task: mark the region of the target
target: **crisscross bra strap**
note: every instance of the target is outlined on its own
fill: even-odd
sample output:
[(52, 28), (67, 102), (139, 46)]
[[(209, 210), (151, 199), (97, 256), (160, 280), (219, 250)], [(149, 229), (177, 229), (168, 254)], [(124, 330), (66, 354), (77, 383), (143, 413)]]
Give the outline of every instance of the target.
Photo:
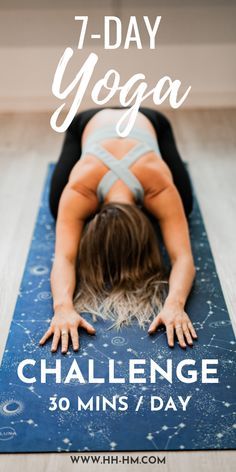
[(98, 158), (110, 169), (101, 180), (97, 189), (97, 193), (100, 203), (104, 200), (105, 196), (116, 181), (120, 179), (128, 186), (133, 193), (137, 202), (143, 202), (144, 192), (142, 185), (132, 172), (128, 168), (144, 154), (150, 151), (156, 152), (161, 157), (159, 147), (156, 139), (150, 132), (136, 127), (131, 130), (127, 138), (133, 138), (139, 141), (128, 153), (119, 160), (117, 159), (98, 143), (108, 138), (114, 138), (125, 139), (118, 135), (114, 125), (110, 125), (94, 131), (87, 139), (83, 146), (81, 160), (86, 153), (93, 154)]
[(152, 150), (152, 147), (145, 143), (140, 143), (135, 146), (120, 160), (117, 159), (105, 149), (98, 144), (94, 144), (89, 147), (89, 153), (93, 154), (103, 162), (110, 170), (104, 176), (101, 180), (98, 186), (97, 190), (97, 194), (100, 202), (102, 201), (114, 183), (120, 178), (131, 190), (135, 197), (136, 201), (143, 201), (144, 191), (142, 185), (132, 172), (129, 170), (129, 166), (133, 164), (137, 160), (144, 154)]

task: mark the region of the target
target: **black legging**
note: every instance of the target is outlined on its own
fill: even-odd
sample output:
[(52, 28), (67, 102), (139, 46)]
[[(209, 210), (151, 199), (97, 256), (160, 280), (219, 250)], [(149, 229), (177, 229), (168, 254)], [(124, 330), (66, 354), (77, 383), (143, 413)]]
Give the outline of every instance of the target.
[[(56, 165), (52, 176), (50, 185), (49, 202), (51, 213), (56, 220), (59, 202), (62, 192), (68, 181), (69, 175), (72, 169), (81, 156), (81, 138), (83, 130), (90, 119), (103, 108), (94, 108), (79, 113), (75, 116), (66, 132), (59, 159)], [(162, 113), (152, 109), (140, 106), (139, 111), (143, 113), (151, 122), (155, 129), (158, 143), (162, 157), (168, 166), (172, 174), (174, 182), (178, 190), (182, 200), (186, 215), (187, 216), (191, 213), (193, 202), (192, 190), (189, 175), (177, 149), (175, 140), (170, 123)], [(123, 107), (106, 107), (119, 109)]]

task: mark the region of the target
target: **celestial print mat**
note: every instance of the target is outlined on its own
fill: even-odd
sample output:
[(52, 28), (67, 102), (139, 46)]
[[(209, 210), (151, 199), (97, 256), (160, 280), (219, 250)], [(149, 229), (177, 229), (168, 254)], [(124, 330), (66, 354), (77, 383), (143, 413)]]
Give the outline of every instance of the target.
[[(195, 284), (186, 308), (198, 334), (198, 341), (194, 342), (193, 348), (181, 349), (177, 343), (173, 349), (168, 347), (164, 326), (151, 336), (135, 324), (117, 331), (109, 328), (110, 322), (98, 321), (94, 324), (89, 313), (82, 315), (96, 326), (96, 336), (90, 336), (83, 330), (80, 334), (81, 349), (76, 354), (71, 347), (66, 355), (50, 352), (51, 341), (41, 348), (38, 343), (49, 324), (53, 314), (49, 280), (54, 248), (55, 225), (48, 208), (48, 194), (50, 178), (54, 165), (50, 163), (33, 236), (8, 338), (0, 373), (0, 452), (123, 451), (197, 450), (212, 449), (234, 449), (236, 440), (236, 411), (235, 338), (224, 300), (203, 222), (196, 199), (190, 221), (191, 238), (197, 274)], [(218, 365), (208, 366), (217, 370), (218, 383), (202, 383), (201, 370), (202, 359), (218, 359)], [(55, 368), (56, 360), (61, 361), (61, 383), (56, 383), (54, 374), (47, 375), (47, 383), (40, 383), (40, 359), (45, 359), (47, 367)], [(172, 383), (157, 371), (156, 382), (152, 383), (150, 376), (150, 358), (166, 371), (167, 358), (172, 361), (173, 375)], [(183, 359), (193, 359), (197, 364), (183, 368), (183, 375), (189, 378), (194, 368), (197, 374), (197, 381), (185, 384), (176, 375), (176, 367)], [(129, 376), (129, 359), (142, 360), (138, 367), (145, 371), (135, 374), (145, 382), (131, 383)], [(68, 383), (64, 383), (71, 365), (75, 359), (86, 382), (80, 383), (75, 377)], [(36, 365), (28, 365), (24, 371), (26, 377), (36, 377), (28, 383), (22, 382), (17, 374), (17, 366), (25, 359), (33, 359)], [(104, 383), (88, 381), (88, 359), (94, 359), (94, 376), (106, 379)], [(124, 378), (124, 383), (109, 383), (108, 368), (109, 360), (114, 360), (115, 378)], [(191, 397), (184, 412), (183, 403), (189, 395)]]

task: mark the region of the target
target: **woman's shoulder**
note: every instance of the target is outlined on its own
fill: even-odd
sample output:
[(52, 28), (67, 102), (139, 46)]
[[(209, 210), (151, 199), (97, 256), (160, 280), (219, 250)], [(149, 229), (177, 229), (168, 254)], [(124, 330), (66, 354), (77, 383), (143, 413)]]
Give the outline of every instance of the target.
[(86, 192), (86, 194), (94, 194), (96, 190), (99, 181), (102, 177), (104, 173), (104, 165), (96, 157), (91, 154), (87, 154), (83, 158), (77, 161), (70, 173), (68, 181), (68, 185), (76, 190), (83, 189), (83, 192)]
[(172, 175), (168, 167), (165, 162), (154, 153), (150, 153), (140, 164), (136, 169), (134, 169), (136, 176), (139, 180), (143, 187), (145, 196), (144, 201), (151, 199), (157, 195), (165, 189), (173, 184), (173, 180)]

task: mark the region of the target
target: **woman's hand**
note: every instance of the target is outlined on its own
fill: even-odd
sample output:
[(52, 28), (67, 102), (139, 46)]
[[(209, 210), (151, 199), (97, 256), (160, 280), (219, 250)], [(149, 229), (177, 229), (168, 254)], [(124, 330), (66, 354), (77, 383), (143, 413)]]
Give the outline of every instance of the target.
[(60, 339), (61, 339), (61, 352), (65, 354), (68, 350), (69, 340), (69, 334), (72, 341), (73, 350), (78, 352), (79, 346), (79, 340), (78, 329), (79, 327), (83, 328), (90, 334), (95, 334), (95, 328), (77, 313), (75, 309), (70, 309), (69, 311), (61, 310), (56, 311), (52, 319), (51, 324), (49, 328), (39, 342), (40, 345), (43, 345), (49, 337), (53, 336), (51, 350), (52, 352), (56, 352), (57, 350)]
[(151, 334), (156, 331), (159, 325), (165, 324), (166, 328), (168, 345), (172, 348), (174, 345), (174, 332), (176, 332), (179, 344), (182, 348), (186, 348), (186, 341), (191, 347), (193, 344), (193, 339), (197, 339), (197, 335), (192, 323), (190, 319), (184, 309), (176, 304), (170, 306), (164, 306), (162, 310), (155, 318), (148, 329), (148, 333)]

